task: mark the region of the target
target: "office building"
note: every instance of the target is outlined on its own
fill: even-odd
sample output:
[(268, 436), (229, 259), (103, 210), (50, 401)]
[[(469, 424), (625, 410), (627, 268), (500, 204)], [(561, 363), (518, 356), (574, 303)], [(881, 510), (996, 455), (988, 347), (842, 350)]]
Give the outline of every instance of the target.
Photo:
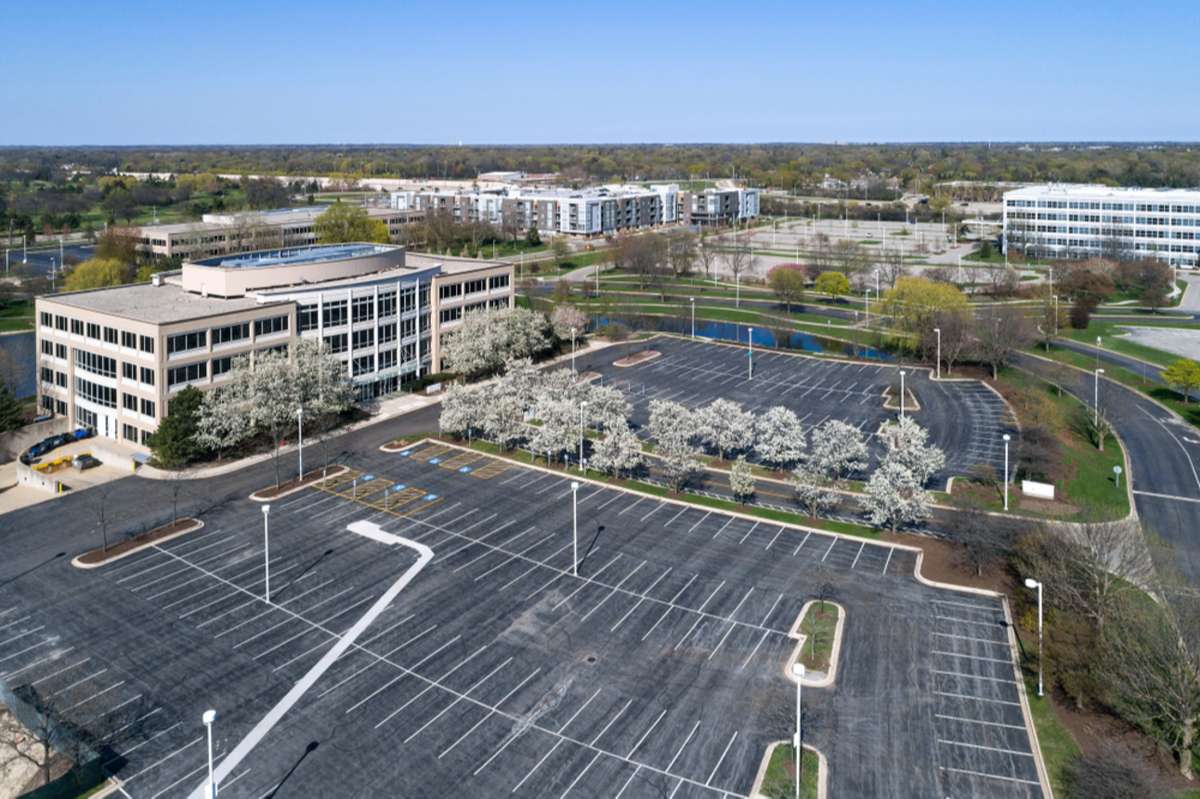
[(1003, 196), (1004, 248), (1012, 246), (1039, 258), (1084, 258), (1096, 256), (1119, 258), (1156, 258), (1178, 267), (1195, 268), (1200, 254), (1200, 190), (1124, 188), (1075, 184), (1047, 184), (1026, 187), (1006, 192)]
[(399, 246), (360, 243), (269, 250), (187, 261), (178, 272), (161, 273), (150, 283), (50, 295), (36, 299), (39, 407), (95, 429), (98, 435), (125, 441), (142, 449), (167, 412), (170, 397), (189, 384), (205, 389), (222, 385), (237, 358), (273, 350), (286, 351), (300, 338), (321, 340), (343, 363), (361, 401), (387, 394), (409, 381), (441, 369), (442, 337), (469, 311), (510, 307), (514, 299), (511, 264), (409, 253)]
[[(141, 252), (165, 257), (178, 256), (185, 259), (198, 259), (235, 253), (275, 248), (305, 247), (317, 244), (314, 220), (329, 208), (326, 204), (294, 208), (204, 214), (199, 222), (147, 225), (134, 228), (138, 238), (137, 249)], [(392, 242), (402, 241), (405, 227), (422, 219), (424, 214), (416, 211), (403, 211), (392, 208), (366, 207), (368, 217), (382, 221), (387, 225)]]

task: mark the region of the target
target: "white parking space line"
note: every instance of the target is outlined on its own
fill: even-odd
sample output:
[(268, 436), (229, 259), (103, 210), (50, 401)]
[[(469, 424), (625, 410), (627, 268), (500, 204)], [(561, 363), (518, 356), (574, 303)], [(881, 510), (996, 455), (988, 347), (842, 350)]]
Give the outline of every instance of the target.
[(710, 594), (696, 611), (697, 616), (696, 620), (676, 645), (673, 649), (678, 650), (695, 629), (705, 618), (703, 614), (704, 608), (725, 584), (727, 580), (723, 580)]
[(588, 763), (576, 776), (560, 796), (560, 799), (564, 799), (592, 766), (600, 757), (603, 752), (597, 751), (593, 758)]
[[(317, 695), (318, 699), (323, 697), (352, 680), (356, 677), (382, 662), (380, 659), (374, 659), (365, 666), (357, 669), (344, 678)], [(383, 654), (382, 658), (389, 658), (410, 644), (422, 638), (439, 627), (436, 623), (420, 632), (394, 648)], [(364, 641), (364, 646), (386, 633), (380, 633), (372, 638)], [(456, 637), (433, 653), (435, 654), (462, 636)]]
[(620, 799), (629, 785), (640, 771), (641, 767), (639, 764), (630, 775), (615, 796), (614, 799)]
[(676, 607), (675, 602), (683, 593), (698, 577), (695, 573), (687, 582), (672, 598), (667, 604), (667, 607), (652, 627), (642, 636), (641, 641), (645, 641), (647, 637), (651, 634), (668, 614)]
[(812, 535), (811, 531), (807, 532), (804, 538), (796, 547), (792, 554), (794, 558)]
[(743, 536), (739, 541), (739, 545), (743, 544), (753, 531), (759, 526), (760, 522), (756, 521), (746, 532)]
[(962, 677), (962, 678), (1016, 685), (1015, 681), (1011, 679), (980, 675), (936, 669), (930, 671), (934, 674), (945, 676)]
[(646, 561), (643, 561), (630, 572), (615, 586), (590, 610), (580, 618), (580, 623), (584, 622), (593, 613), (603, 605), (631, 578), (641, 569), (646, 565)]
[(693, 524), (691, 528), (689, 528), (688, 533), (692, 532), (706, 520), (710, 516), (712, 512), (710, 511), (705, 513), (703, 517)]
[(935, 714), (935, 718), (939, 718), (944, 720), (1005, 728), (1024, 731), (1027, 729), (1022, 725), (1010, 724), (999, 722), (988, 721), (943, 714)]
[[(550, 533), (530, 544), (518, 552), (506, 558), (499, 563), (474, 578), (472, 582), (478, 582), (514, 560), (518, 559), (533, 549), (539, 546), (543, 543), (553, 538), (554, 534)], [(536, 529), (531, 526), (530, 530)]]
[(2, 663), (51, 643), (50, 639), (45, 639), (41, 641), (25, 648), (0, 658), (0, 663)]
[(716, 774), (720, 766), (723, 762), (738, 735), (738, 731), (735, 731), (733, 734), (721, 756), (717, 762), (705, 783), (706, 786), (711, 785), (712, 781)]
[(779, 530), (776, 533), (770, 540), (764, 548), (764, 550), (769, 550), (771, 547), (784, 531), (785, 529), (784, 527), (780, 526)]
[(852, 571), (854, 569), (865, 547), (865, 541), (860, 544), (860, 547), (856, 554), (850, 567)]
[[(545, 567), (543, 562), (534, 562), (529, 568), (497, 589), (499, 591), (504, 591), (537, 569)], [(572, 545), (569, 541), (549, 556), (546, 560), (547, 563), (552, 560)]]
[(500, 707), (531, 680), (541, 672), (541, 667), (538, 667), (499, 700), (495, 704), (492, 709), (437, 756), (439, 760), (450, 752), (486, 721), (494, 716)]
[[(707, 659), (711, 660), (721, 648), (728, 637), (737, 626), (735, 623), (730, 623), (729, 628), (722, 637)], [(729, 617), (731, 620), (735, 617), (737, 612), (753, 592), (755, 588), (751, 587), (746, 593), (736, 607), (730, 612)]]
[(941, 637), (970, 641), (980, 643), (990, 644), (999, 646), (1008, 647), (1007, 641), (1001, 641), (961, 635), (949, 633), (939, 632), (934, 631), (933, 635)]
[(644, 523), (649, 517), (662, 508), (667, 506), (666, 504), (660, 502), (650, 511), (640, 518), (639, 522)]
[(985, 657), (981, 656), (938, 650), (931, 650), (932, 654), (966, 659), (1010, 665), (1012, 660), (1000, 658)]
[(934, 690), (932, 693), (939, 696), (975, 701), (1019, 707), (1019, 703), (1014, 701), (986, 698), (977, 696)]
[(624, 622), (646, 599), (655, 586), (672, 571), (674, 567), (667, 567), (665, 571), (649, 586), (642, 592), (643, 596), (610, 628), (610, 632), (615, 632)]
[(646, 740), (667, 712), (664, 708), (652, 723), (637, 741), (627, 754), (625, 758), (631, 758), (644, 741)]
[[(510, 656), (486, 675), (478, 680), (456, 697), (444, 708), (404, 739), (405, 744), (409, 743), (417, 737), (426, 729), (438, 720), (464, 699), (468, 697), (474, 690), (485, 683), (512, 662), (514, 658)], [(432, 690), (434, 686), (430, 684), (425, 691)]]
[[(412, 673), (434, 657), (461, 639), (461, 635), (456, 635), (424, 658), (419, 661), (413, 666), (406, 669), (378, 688), (366, 697), (347, 708), (344, 714), (348, 714), (356, 710), (395, 683)], [(371, 665), (380, 662), (375, 660)]]
[(971, 770), (941, 766), (940, 767), (944, 771), (968, 775), (978, 777), (993, 779), (1036, 786), (1041, 787), (1041, 782), (1013, 777), (993, 774)]
[(603, 509), (614, 502), (623, 497), (623, 492), (615, 491), (614, 496), (597, 507), (595, 510), (598, 511)]
[[(485, 548), (483, 552), (470, 560), (453, 569), (453, 573), (457, 573), (467, 568), (488, 555), (496, 554), (497, 550), (490, 548)], [(505, 543), (508, 544), (537, 529), (535, 526), (531, 526)]]
[(24, 616), (0, 626), (0, 630), (3, 630), (7, 628), (24, 622), (29, 620), (32, 616)]
[(889, 546), (888, 550), (888, 554), (883, 567), (880, 574), (886, 574), (891, 558), (895, 551), (895, 549)]
[(555, 743), (543, 756), (522, 778), (513, 788), (511, 793), (515, 793), (540, 767), (557, 749), (563, 742), (564, 738), (559, 738)]
[(443, 562), (458, 553), (478, 543), (482, 542), (491, 536), (515, 524), (517, 520), (510, 520), (486, 534), (478, 538), (472, 539), (456, 548), (436, 558), (435, 563)]
[[(471, 661), (480, 654), (488, 649), (490, 644), (486, 644), (452, 667), (435, 680), (430, 680), (427, 686), (399, 707), (394, 710), (373, 727), (377, 729), (389, 721), (420, 698), (443, 682), (451, 675)], [(452, 705), (465, 698), (466, 694), (458, 694)], [(493, 674), (509, 662), (511, 657), (489, 674)], [(410, 740), (418, 733), (414, 733), (405, 742)], [(425, 726), (434, 721), (430, 720)]]
[(725, 524), (720, 527), (712, 537), (713, 541), (733, 522), (736, 517), (730, 516), (725, 523)]
[(0, 647), (4, 646), (8, 644), (26, 637), (44, 629), (44, 625), (39, 625), (29, 630), (25, 631), (13, 636), (2, 642), (0, 642)]
[[(108, 741), (118, 736), (126, 730), (134, 725), (142, 723), (147, 719), (162, 712), (162, 708), (158, 707), (112, 731), (100, 739), (102, 743)], [(179, 726), (178, 723), (173, 726)]]
[(664, 526), (668, 526), (672, 523), (688, 510), (688, 508), (686, 505), (682, 507), (681, 506), (680, 510), (665, 523)]
[(666, 767), (664, 771), (670, 772), (672, 768), (694, 736), (701, 722), (697, 720), (687, 736)]
[(824, 562), (832, 551), (838, 540), (836, 537), (832, 537), (829, 547), (822, 558), (821, 557), (821, 562)]
[[(551, 607), (551, 610), (557, 610), (563, 604), (572, 598), (590, 583), (590, 581), (581, 580), (579, 585), (576, 589), (566, 596), (559, 600), (556, 604)], [(597, 576), (609, 568), (614, 563), (623, 556), (620, 552), (616, 556), (603, 566), (600, 570), (596, 572), (594, 576)]]
[(638, 497), (634, 503), (630, 505), (619, 511), (617, 515), (623, 515), (630, 510), (631, 510), (647, 498), (645, 497)]

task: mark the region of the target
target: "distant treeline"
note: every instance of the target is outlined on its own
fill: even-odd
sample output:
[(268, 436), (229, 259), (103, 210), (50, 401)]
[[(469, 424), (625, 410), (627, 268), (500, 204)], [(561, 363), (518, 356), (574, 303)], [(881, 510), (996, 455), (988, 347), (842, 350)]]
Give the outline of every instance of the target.
[(758, 186), (807, 188), (815, 186), (827, 175), (846, 181), (868, 176), (899, 179), (905, 189), (929, 191), (942, 181), (1022, 181), (1097, 182), (1118, 185), (1185, 187), (1200, 185), (1200, 145), (1163, 143), (1123, 144), (947, 144), (931, 143), (894, 145), (766, 144), (672, 144), (505, 146), (443, 146), (355, 145), (0, 148), (0, 180), (59, 179), (64, 167), (155, 172), (200, 172), (246, 174), (334, 175), (356, 178), (385, 177), (473, 178), (488, 171), (559, 172), (569, 181), (664, 180), (737, 178)]

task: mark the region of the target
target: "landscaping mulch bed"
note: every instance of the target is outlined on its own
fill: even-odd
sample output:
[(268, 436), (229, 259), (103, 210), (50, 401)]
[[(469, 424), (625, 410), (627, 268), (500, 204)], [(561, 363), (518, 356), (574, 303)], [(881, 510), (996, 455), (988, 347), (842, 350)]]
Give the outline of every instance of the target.
[(260, 500), (268, 500), (276, 498), (326, 478), (330, 478), (338, 475), (345, 471), (347, 467), (340, 465), (334, 465), (327, 468), (323, 467), (312, 470), (301, 477), (293, 478), (278, 485), (258, 490), (251, 494), (251, 499)]
[(613, 365), (620, 368), (634, 366), (652, 360), (661, 356), (661, 352), (656, 350), (643, 350), (643, 351), (621, 358), (613, 362)]
[(120, 542), (105, 549), (98, 549), (87, 552), (74, 559), (76, 563), (86, 566), (98, 566), (171, 537), (200, 528), (204, 525), (200, 520), (190, 517), (183, 517), (175, 521)]

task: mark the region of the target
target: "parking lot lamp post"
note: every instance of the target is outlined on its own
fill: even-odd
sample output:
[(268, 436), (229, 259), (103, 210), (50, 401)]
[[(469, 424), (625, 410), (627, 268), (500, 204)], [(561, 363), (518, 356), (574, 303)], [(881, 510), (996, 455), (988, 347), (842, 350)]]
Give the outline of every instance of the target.
[(1099, 421), (1098, 416), (1098, 396), (1099, 376), (1105, 373), (1104, 368), (1095, 368), (1094, 389), (1094, 424), (1098, 425)]
[(940, 363), (941, 355), (941, 332), (940, 328), (935, 328), (934, 331), (936, 335), (937, 342), (936, 351), (936, 373), (937, 379), (941, 379)]
[(299, 479), (302, 480), (304, 472), (303, 467), (303, 409), (302, 405), (297, 408), (298, 432), (298, 448), (299, 470)]
[(689, 299), (691, 307), (691, 338), (694, 339), (696, 334), (695, 333), (695, 297), (690, 297)]
[(216, 719), (216, 710), (208, 709), (202, 715), (202, 721), (206, 728), (207, 736), (208, 760), (208, 779), (206, 787), (206, 798), (213, 799), (217, 796), (217, 790), (214, 775), (212, 726)]
[(579, 451), (579, 468), (582, 474), (583, 468), (584, 445), (585, 433), (584, 417), (587, 401), (581, 401), (580, 406), (580, 428)]
[(899, 373), (900, 379), (900, 417), (903, 418), (905, 414), (905, 381), (906, 371), (901, 369)]
[(1096, 340), (1096, 367), (1099, 368), (1100, 352), (1102, 344), (1102, 337), (1097, 335)]
[(571, 329), (572, 351), (572, 357), (571, 361), (572, 365), (572, 371), (576, 372), (576, 341), (577, 329), (573, 326)]
[(748, 326), (748, 379), (752, 379), (753, 369), (753, 346), (752, 342), (753, 328)]
[(875, 292), (877, 299), (880, 295), (880, 272), (878, 268), (875, 271)]
[(795, 772), (795, 798), (799, 799), (800, 793), (800, 786), (802, 777), (801, 766), (802, 738), (802, 684), (805, 674), (805, 666), (801, 663), (797, 662), (792, 665), (792, 671), (796, 681), (796, 728), (794, 744)]
[(1038, 639), (1039, 643), (1038, 672), (1038, 697), (1044, 696), (1043, 672), (1043, 583), (1032, 578), (1025, 578), (1025, 586), (1030, 589), (1036, 589), (1038, 600)]
[(265, 601), (270, 604), (269, 564), (269, 520), (270, 504), (263, 504), (262, 511), (264, 523), (264, 569), (265, 573), (264, 590)]
[(573, 545), (572, 572), (573, 576), (578, 576), (578, 539), (577, 508), (578, 490), (581, 484), (577, 481), (572, 481), (571, 485), (572, 493), (573, 515)]
[(1003, 434), (1004, 450), (1004, 510), (1008, 512), (1009, 508), (1009, 451), (1010, 434)]

